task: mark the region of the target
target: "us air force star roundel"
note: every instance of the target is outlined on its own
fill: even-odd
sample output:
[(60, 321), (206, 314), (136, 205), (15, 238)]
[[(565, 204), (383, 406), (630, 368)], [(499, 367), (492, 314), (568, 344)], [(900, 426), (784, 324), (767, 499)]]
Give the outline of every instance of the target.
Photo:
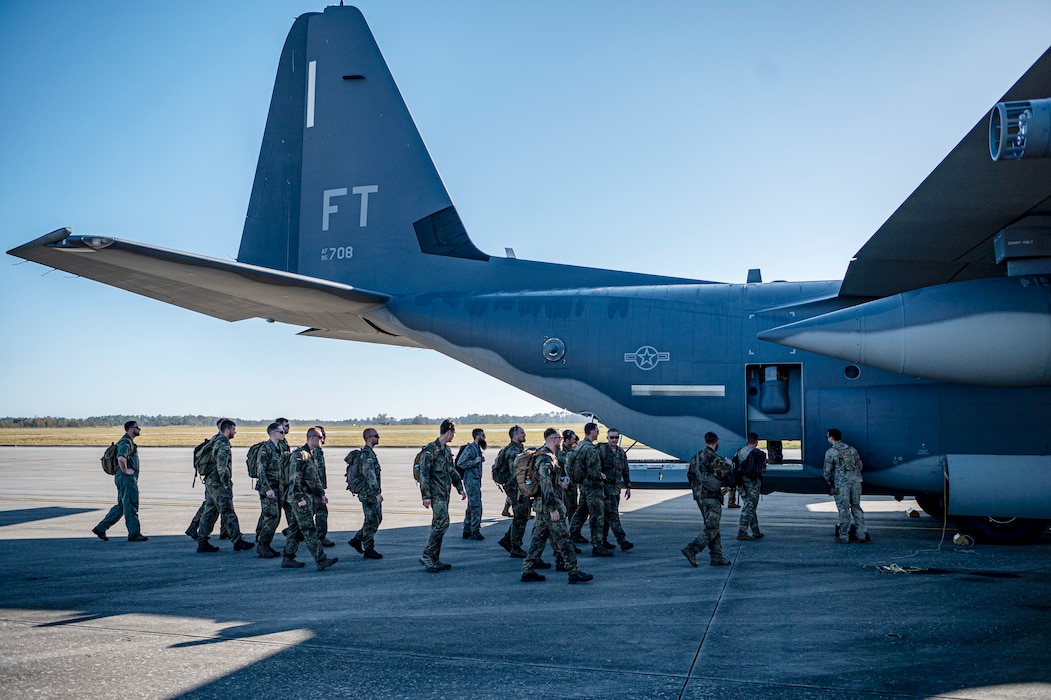
[(624, 358), (624, 362), (634, 362), (639, 369), (646, 370), (650, 370), (656, 367), (659, 362), (670, 360), (670, 353), (657, 351), (654, 347), (646, 345), (641, 347), (635, 353), (625, 353)]

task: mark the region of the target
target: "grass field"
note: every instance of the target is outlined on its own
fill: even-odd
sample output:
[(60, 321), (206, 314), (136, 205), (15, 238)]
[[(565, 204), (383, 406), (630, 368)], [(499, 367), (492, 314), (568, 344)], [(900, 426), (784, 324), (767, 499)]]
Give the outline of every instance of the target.
[[(0, 446), (95, 446), (104, 447), (119, 439), (123, 433), (120, 427), (108, 428), (12, 428), (0, 429)], [(376, 427), (380, 434), (382, 447), (420, 447), (437, 438), (439, 425), (399, 425), (395, 426), (340, 426), (326, 427), (326, 447), (356, 447), (362, 445), (362, 433), (365, 427)], [(215, 429), (180, 426), (162, 427), (144, 427), (136, 442), (140, 447), (191, 447), (215, 434)], [(489, 445), (499, 448), (507, 443), (509, 425), (460, 425), (452, 445), (458, 445), (470, 440), (471, 431), (478, 426), (485, 429)], [(244, 427), (238, 429), (232, 445), (244, 447), (268, 438), (263, 427)], [(582, 425), (522, 425), (527, 433), (527, 445), (541, 445), (543, 432), (547, 427), (572, 428), (578, 435), (582, 433)], [(305, 442), (305, 433), (310, 425), (293, 425), (289, 437), (289, 443), (297, 447)], [(628, 440), (625, 447), (632, 443)]]

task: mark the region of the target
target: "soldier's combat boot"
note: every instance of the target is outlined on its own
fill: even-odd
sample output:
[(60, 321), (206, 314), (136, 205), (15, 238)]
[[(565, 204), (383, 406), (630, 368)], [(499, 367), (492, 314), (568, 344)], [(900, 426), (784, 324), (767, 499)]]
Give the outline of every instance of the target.
[(591, 556), (596, 557), (610, 557), (614, 556), (611, 551), (601, 546), (593, 546)]
[(219, 539), (222, 540), (228, 540), (230, 536), (226, 533), (221, 531), (220, 534)]
[(140, 533), (136, 533), (128, 536), (128, 541), (133, 542), (144, 542), (148, 540), (148, 538)]
[(234, 551), (247, 551), (255, 548), (255, 543), (242, 538), (234, 543)]
[(698, 566), (695, 554), (690, 546), (682, 548), (681, 552), (690, 564), (691, 566), (696, 567)]
[(325, 537), (319, 540), (323, 547), (334, 547), (336, 543), (327, 537)]
[(338, 558), (329, 558), (327, 557), (320, 560), (317, 560), (316, 563), (318, 570), (324, 570), (332, 566), (338, 562)]
[(746, 541), (750, 541), (758, 538), (742, 530), (737, 533), (736, 540)]
[(584, 537), (579, 533), (577, 533), (571, 536), (572, 542), (579, 544), (589, 544), (590, 541)]
[(434, 563), (438, 570), (439, 571), (446, 571), (451, 569), (452, 565), (448, 563), (438, 560), (434, 560)]
[(441, 571), (435, 562), (430, 556), (426, 555), (421, 555), (419, 562), (427, 571), (432, 573)]
[(497, 542), (500, 546), (510, 553), (512, 549), (512, 546), (510, 538), (510, 533), (508, 532)]
[(569, 574), (568, 579), (569, 584), (585, 583), (589, 581), (593, 580), (594, 576), (579, 570), (577, 572)]
[(635, 546), (633, 543), (625, 539), (620, 543), (620, 547), (622, 551), (626, 552), (634, 548)]
[(849, 544), (849, 540), (845, 539), (842, 538), (837, 535), (838, 536), (834, 537), (834, 542), (838, 544)]
[(602, 545), (604, 548), (611, 551), (615, 549), (615, 547), (607, 538), (603, 540)]
[(100, 540), (104, 541), (108, 541), (109, 539), (104, 530), (97, 527), (92, 529), (92, 533), (96, 535)]
[(759, 539), (765, 537), (764, 533), (760, 532), (761, 531), (756, 530), (754, 536), (755, 539)]
[(513, 513), (510, 510), (510, 506), (505, 500), (505, 504), (501, 514), (504, 517), (513, 517)]
[(551, 563), (541, 560), (536, 563), (535, 568), (540, 569), (548, 569), (552, 568)]
[(473, 541), (484, 541), (485, 537), (479, 532), (475, 532), (470, 535), (469, 539)]
[(264, 543), (258, 542), (256, 546), (257, 555), (262, 558), (275, 558), (279, 554), (270, 547), (268, 543)]
[(512, 545), (512, 547), (508, 550), (510, 557), (514, 558), (518, 558), (525, 559), (528, 555), (521, 547)]
[(360, 537), (356, 534), (352, 539), (348, 541), (348, 544), (359, 553), (364, 553), (361, 542)]
[(198, 543), (197, 552), (200, 553), (211, 553), (218, 552), (220, 548), (211, 544), (206, 540)]
[(713, 557), (710, 562), (710, 566), (722, 566), (729, 565), (733, 562), (721, 556), (718, 557)]
[(364, 550), (363, 554), (364, 558), (373, 559), (382, 559), (383, 555), (377, 551), (373, 547), (368, 549)]
[(294, 557), (284, 556), (281, 564), (282, 568), (303, 568), (305, 565), (305, 563), (297, 560)]
[(521, 574), (521, 582), (541, 582), (547, 579), (545, 576), (534, 571), (530, 571)]

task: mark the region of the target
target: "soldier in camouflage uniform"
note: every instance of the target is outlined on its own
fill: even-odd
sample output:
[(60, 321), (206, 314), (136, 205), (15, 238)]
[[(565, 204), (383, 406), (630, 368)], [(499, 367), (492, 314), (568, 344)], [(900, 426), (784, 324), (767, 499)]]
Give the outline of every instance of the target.
[(723, 556), (721, 544), (720, 525), (723, 498), (722, 489), (729, 475), (730, 467), (726, 460), (717, 454), (718, 444), (718, 436), (712, 432), (707, 432), (704, 437), (706, 447), (692, 458), (687, 473), (693, 494), (701, 512), (704, 523), (704, 530), (681, 551), (692, 566), (697, 567), (696, 556), (707, 546), (709, 550), (712, 566), (727, 565), (732, 563)]
[(607, 431), (607, 443), (598, 446), (602, 469), (607, 478), (604, 484), (604, 511), (605, 521), (603, 533), (603, 547), (612, 550), (613, 546), (608, 539), (608, 532), (612, 530), (622, 551), (628, 551), (634, 548), (634, 544), (628, 541), (620, 520), (619, 507), (621, 496), (621, 488), (624, 488), (624, 499), (630, 499), (631, 493), (630, 471), (625, 451), (619, 446), (620, 432), (616, 429), (610, 427)]
[[(315, 513), (315, 519), (318, 539), (324, 547), (333, 547), (336, 543), (327, 537), (328, 531), (328, 519), (329, 513), (327, 505), (327, 500), (323, 501), (316, 498), (313, 505)], [(326, 438), (325, 429), (321, 426), (314, 426), (321, 436), (319, 446), (314, 452), (314, 458), (322, 488), (327, 492), (327, 475), (323, 448)]]
[(439, 438), (425, 447), (420, 459), (420, 484), (423, 506), (432, 510), (432, 524), (427, 544), (419, 561), (429, 572), (437, 572), (451, 569), (451, 564), (440, 561), (440, 553), (444, 535), (449, 526), (448, 504), (451, 485), (454, 483), (463, 501), (467, 497), (460, 478), (453, 466), (453, 459), (447, 444), (455, 437), (456, 425), (450, 420), (444, 420), (441, 425)]
[[(742, 474), (736, 491), (741, 495), (742, 511), (740, 515), (737, 539), (748, 541), (762, 538), (764, 535), (759, 528), (756, 510), (761, 490), (761, 476), (753, 478)], [(739, 465), (743, 465), (753, 451), (758, 452), (765, 467), (766, 456), (758, 447), (758, 435), (750, 431), (747, 436), (747, 444), (735, 454), (735, 462)]]
[(289, 523), (289, 532), (283, 552), (282, 568), (301, 568), (305, 564), (295, 559), (300, 541), (304, 541), (313, 557), (319, 570), (327, 569), (337, 562), (338, 558), (327, 558), (323, 546), (318, 539), (313, 504), (317, 499), (327, 503), (327, 497), (322, 486), (314, 455), (320, 444), (321, 435), (314, 427), (307, 431), (306, 444), (292, 452), (288, 465), (287, 479), (285, 483), (285, 498), (289, 505), (293, 516)]
[(577, 445), (574, 460), (583, 462), (584, 477), (580, 487), (580, 499), (570, 527), (571, 532), (581, 533), (584, 521), (590, 519), (590, 528), (592, 551), (592, 556), (611, 557), (614, 553), (603, 546), (605, 526), (605, 503), (604, 484), (606, 477), (602, 470), (601, 459), (594, 442), (598, 436), (598, 425), (592, 422), (584, 426), (585, 438)]
[(546, 543), (550, 538), (553, 550), (568, 572), (569, 584), (583, 583), (592, 580), (593, 576), (580, 570), (573, 545), (569, 538), (566, 523), (566, 509), (560, 497), (564, 484), (560, 469), (553, 457), (563, 440), (556, 429), (550, 427), (544, 432), (545, 444), (536, 454), (534, 461), (534, 471), (540, 487), (540, 495), (532, 500), (536, 516), (528, 556), (523, 562), (521, 578), (523, 582), (543, 581), (546, 577), (534, 571), (541, 562), (541, 556)]
[(236, 424), (227, 418), (220, 422), (220, 432), (212, 438), (212, 443), (207, 449), (213, 450), (215, 465), (211, 472), (204, 477), (206, 493), (205, 507), (198, 530), (198, 553), (208, 553), (217, 552), (219, 548), (209, 543), (209, 536), (216, 521), (221, 515), (223, 528), (233, 543), (235, 551), (246, 551), (254, 548), (254, 543), (243, 539), (232, 501), (232, 482), (231, 449), (230, 440), (236, 435)]
[[(200, 522), (203, 516), (207, 503), (207, 493), (192, 519), (190, 524), (184, 532), (188, 536), (195, 541), (197, 541)], [(220, 539), (231, 539), (226, 529), (226, 520), (220, 520)], [(227, 418), (219, 418), (216, 424), (218, 432), (221, 425)], [(231, 491), (230, 496), (232, 501), (233, 496), (232, 491), (232, 481), (231, 484)]]
[(268, 439), (260, 448), (256, 456), (257, 483), (256, 488), (259, 494), (261, 511), (256, 530), (256, 549), (259, 556), (265, 558), (273, 558), (279, 556), (278, 552), (272, 548), (271, 543), (280, 521), (283, 501), (283, 484), (281, 472), (281, 461), (284, 454), (280, 446), (285, 434), (281, 426), (275, 422), (267, 426)]
[(562, 434), (562, 446), (556, 453), (556, 457), (567, 485), (562, 493), (562, 499), (566, 509), (566, 517), (567, 531), (577, 508), (579, 492), (579, 486), (570, 480), (570, 467), (575, 455), (575, 449), (579, 441), (578, 436), (571, 429), (565, 429)]
[[(835, 539), (836, 543), (848, 543), (852, 537), (856, 537), (858, 542), (866, 543), (871, 540), (860, 504), (862, 489), (862, 462), (856, 449), (843, 442), (841, 431), (831, 427), (827, 432), (827, 438), (831, 446), (826, 452), (824, 460), (823, 471), (824, 477), (834, 491), (835, 501), (839, 515), (839, 525)], [(855, 528), (855, 535), (849, 535), (852, 523)]]
[(347, 543), (368, 559), (381, 559), (382, 555), (374, 549), (374, 538), (382, 519), (382, 506), (383, 498), (381, 484), (381, 471), (380, 464), (374, 450), (380, 439), (376, 429), (367, 429), (363, 432), (364, 446), (360, 452), (359, 471), (362, 477), (363, 485), (358, 495), (364, 513), (364, 524)]
[(124, 517), (128, 532), (128, 541), (137, 542), (148, 541), (147, 537), (141, 534), (140, 523), (138, 516), (139, 498), (138, 480), (139, 474), (139, 463), (136, 445), (134, 439), (142, 432), (136, 421), (129, 421), (124, 424), (125, 433), (117, 443), (117, 454), (118, 468), (114, 475), (114, 482), (117, 489), (117, 503), (109, 510), (107, 514), (91, 531), (100, 539), (108, 542), (106, 531)]
[(494, 462), (492, 471), (494, 479), (501, 487), (512, 504), (513, 520), (506, 533), (498, 542), (512, 557), (524, 559), (527, 555), (522, 548), (526, 526), (529, 518), (530, 504), (528, 499), (520, 499), (518, 486), (513, 475), (513, 465), (516, 457), (523, 451), (526, 434), (523, 428), (516, 425), (508, 430), (510, 441), (498, 454)]
[(472, 432), (472, 442), (465, 445), (457, 460), (456, 467), (458, 471), (462, 476), (464, 486), (468, 496), (468, 503), (465, 514), (463, 526), (463, 538), (481, 542), (485, 538), (480, 531), (482, 512), (482, 493), (481, 489), (484, 458), (483, 453), (487, 446), (484, 430), (476, 427)]

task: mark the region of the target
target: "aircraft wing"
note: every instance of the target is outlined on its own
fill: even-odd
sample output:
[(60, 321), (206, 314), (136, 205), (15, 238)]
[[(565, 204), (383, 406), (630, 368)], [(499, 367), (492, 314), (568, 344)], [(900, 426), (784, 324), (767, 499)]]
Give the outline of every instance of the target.
[[(988, 116), (981, 120), (858, 252), (849, 266), (840, 290), (840, 296), (879, 298), (915, 289), (956, 281), (1007, 276), (1006, 266), (995, 264), (992, 240), (1003, 228), (1026, 217), (1051, 214), (1051, 158), (995, 162), (990, 158)], [(1005, 101), (1051, 98), (1051, 49), (1047, 50), (1001, 99)], [(937, 100), (932, 100), (916, 111), (919, 139), (923, 129), (938, 128)]]
[(389, 332), (363, 317), (368, 311), (378, 309), (389, 301), (390, 296), (337, 283), (236, 262), (220, 260), (117, 239), (74, 235), (65, 227), (7, 252), (12, 255), (227, 321), (262, 318), (311, 328), (303, 334), (418, 347), (414, 341)]

